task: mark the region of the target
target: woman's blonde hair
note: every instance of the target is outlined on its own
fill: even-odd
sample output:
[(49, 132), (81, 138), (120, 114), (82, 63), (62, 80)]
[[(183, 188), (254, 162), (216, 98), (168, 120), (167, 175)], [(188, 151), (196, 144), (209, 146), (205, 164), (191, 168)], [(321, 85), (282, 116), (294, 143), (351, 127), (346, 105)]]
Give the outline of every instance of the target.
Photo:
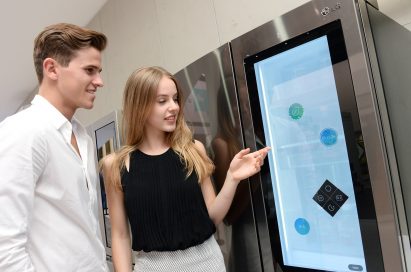
[(171, 148), (179, 155), (187, 170), (187, 178), (194, 170), (199, 178), (199, 182), (211, 174), (214, 169), (213, 163), (209, 158), (196, 148), (193, 140), (193, 136), (185, 121), (183, 116), (182, 99), (182, 92), (175, 78), (167, 71), (160, 67), (146, 67), (135, 70), (129, 77), (126, 83), (123, 96), (123, 112), (122, 125), (123, 145), (116, 154), (111, 166), (110, 177), (111, 182), (116, 188), (121, 189), (121, 173), (125, 168), (125, 163), (131, 152), (135, 151), (144, 140), (144, 128), (156, 99), (158, 86), (162, 78), (166, 77), (172, 80), (176, 84), (178, 99), (178, 103), (180, 110), (176, 122), (176, 127), (174, 131), (167, 133), (166, 139)]

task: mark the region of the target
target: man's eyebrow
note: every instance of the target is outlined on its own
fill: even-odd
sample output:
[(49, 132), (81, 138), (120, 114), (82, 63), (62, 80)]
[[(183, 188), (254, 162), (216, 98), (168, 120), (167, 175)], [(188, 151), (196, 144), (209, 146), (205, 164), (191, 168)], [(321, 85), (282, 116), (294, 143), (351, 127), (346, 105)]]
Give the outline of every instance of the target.
[(87, 65), (86, 68), (92, 68), (99, 71), (101, 73), (102, 72), (102, 68), (98, 66), (94, 65)]

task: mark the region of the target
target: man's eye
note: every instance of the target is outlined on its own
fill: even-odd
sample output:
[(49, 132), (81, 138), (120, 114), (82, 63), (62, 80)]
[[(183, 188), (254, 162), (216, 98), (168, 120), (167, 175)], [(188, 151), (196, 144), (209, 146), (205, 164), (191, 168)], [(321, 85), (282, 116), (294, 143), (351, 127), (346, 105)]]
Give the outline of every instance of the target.
[(85, 69), (88, 74), (93, 74), (95, 70), (92, 68), (87, 68)]

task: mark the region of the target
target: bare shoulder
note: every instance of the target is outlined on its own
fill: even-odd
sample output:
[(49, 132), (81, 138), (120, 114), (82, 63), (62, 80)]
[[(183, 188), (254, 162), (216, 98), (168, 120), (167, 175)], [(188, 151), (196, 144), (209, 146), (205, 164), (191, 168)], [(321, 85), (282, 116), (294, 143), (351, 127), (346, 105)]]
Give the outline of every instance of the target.
[(194, 144), (197, 150), (203, 154), (204, 155), (206, 155), (206, 150), (202, 142), (198, 141), (199, 140), (194, 140)]
[(101, 162), (101, 166), (103, 170), (110, 169), (113, 164), (115, 159), (116, 159), (116, 154), (114, 153), (112, 153), (107, 155), (103, 158), (102, 158)]

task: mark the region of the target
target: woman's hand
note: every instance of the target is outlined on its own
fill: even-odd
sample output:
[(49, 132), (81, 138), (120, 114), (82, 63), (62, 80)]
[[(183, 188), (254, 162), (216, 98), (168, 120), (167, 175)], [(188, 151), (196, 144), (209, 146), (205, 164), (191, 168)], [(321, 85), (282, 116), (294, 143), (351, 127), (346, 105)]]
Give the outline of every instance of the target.
[(266, 147), (252, 153), (251, 154), (249, 148), (241, 150), (240, 152), (235, 155), (230, 164), (228, 171), (228, 173), (234, 181), (239, 182), (259, 172), (261, 167), (268, 152), (272, 148)]

